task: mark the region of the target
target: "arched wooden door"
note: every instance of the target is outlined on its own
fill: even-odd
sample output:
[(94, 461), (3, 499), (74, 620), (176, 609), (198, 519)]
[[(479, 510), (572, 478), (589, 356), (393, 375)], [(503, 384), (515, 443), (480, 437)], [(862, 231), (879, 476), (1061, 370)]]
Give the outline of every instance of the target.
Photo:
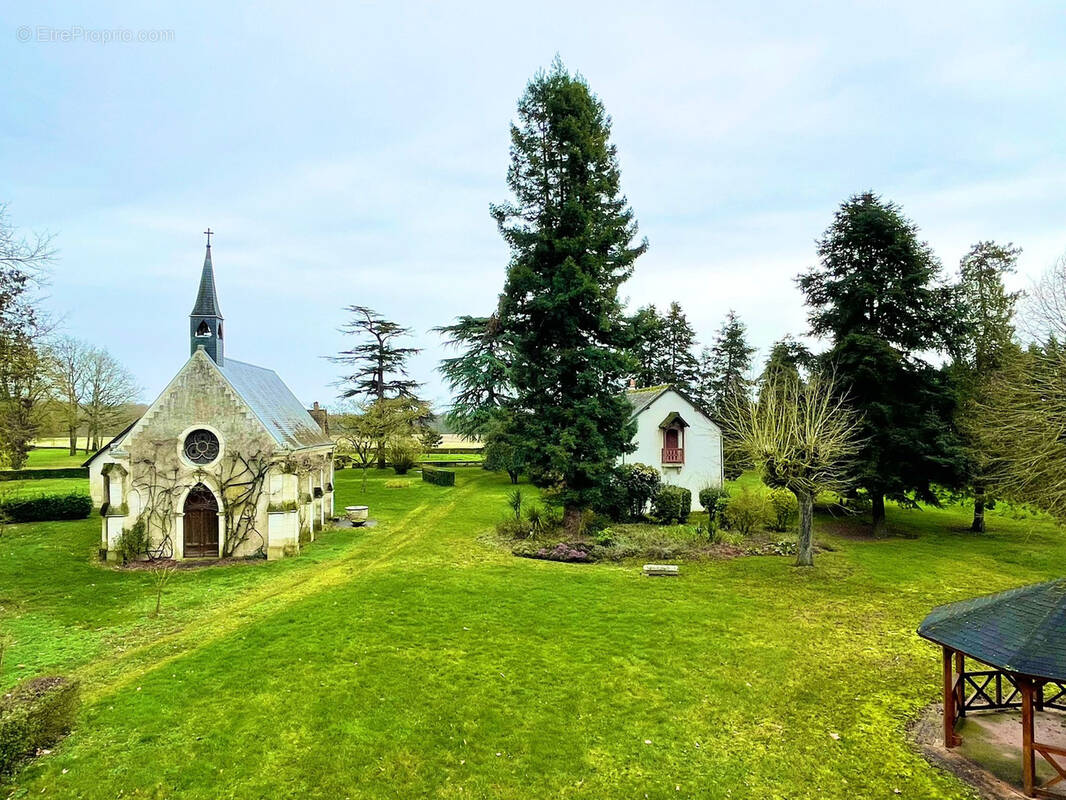
[(184, 543), (183, 552), (185, 557), (219, 556), (219, 537), (218, 504), (212, 492), (202, 484), (197, 484), (186, 497), (184, 507), (183, 528), (184, 532), (183, 539)]

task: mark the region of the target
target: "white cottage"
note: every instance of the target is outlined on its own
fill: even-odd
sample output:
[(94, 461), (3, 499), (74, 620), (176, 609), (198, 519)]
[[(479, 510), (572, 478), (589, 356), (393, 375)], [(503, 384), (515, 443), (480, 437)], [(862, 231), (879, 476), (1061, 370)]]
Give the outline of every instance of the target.
[(633, 440), (637, 450), (623, 457), (623, 463), (644, 463), (661, 471), (663, 482), (689, 489), (692, 494), (692, 510), (699, 510), (698, 492), (706, 486), (722, 486), (724, 478), (722, 433), (718, 425), (684, 394), (668, 385), (641, 389), (632, 388), (625, 393), (633, 409), (632, 418), (636, 420), (637, 430)]
[(160, 558), (186, 558), (264, 555), (271, 559), (298, 552), (301, 542), (309, 541), (333, 514), (333, 442), (274, 371), (225, 357), (222, 317), (217, 300), (209, 238), (197, 299), (190, 317), (190, 358), (142, 417), (88, 460), (91, 494), (102, 515), (101, 550), (108, 560), (118, 560), (121, 537), (144, 542), (142, 554)]

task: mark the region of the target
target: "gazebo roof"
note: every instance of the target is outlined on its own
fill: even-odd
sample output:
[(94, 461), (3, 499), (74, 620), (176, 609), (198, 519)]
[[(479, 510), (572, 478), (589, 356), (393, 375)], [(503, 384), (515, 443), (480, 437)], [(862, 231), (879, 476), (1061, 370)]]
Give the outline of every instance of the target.
[(996, 668), (1023, 675), (1066, 682), (1066, 578), (1062, 578), (937, 607), (932, 610), (917, 629), (920, 636), (963, 653)]

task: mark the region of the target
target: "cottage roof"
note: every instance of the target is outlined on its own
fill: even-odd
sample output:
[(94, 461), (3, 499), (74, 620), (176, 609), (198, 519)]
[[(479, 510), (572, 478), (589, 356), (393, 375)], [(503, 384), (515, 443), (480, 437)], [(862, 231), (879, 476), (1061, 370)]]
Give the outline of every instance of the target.
[(999, 669), (1024, 675), (1066, 682), (1066, 578), (1027, 586), (934, 608), (918, 627), (918, 634), (925, 638), (958, 651)]

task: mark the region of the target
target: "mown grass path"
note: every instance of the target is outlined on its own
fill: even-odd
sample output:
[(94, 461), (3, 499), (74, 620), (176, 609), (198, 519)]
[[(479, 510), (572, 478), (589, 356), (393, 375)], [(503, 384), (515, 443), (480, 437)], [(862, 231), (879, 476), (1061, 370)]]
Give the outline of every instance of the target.
[[(796, 570), (787, 558), (765, 557), (685, 565), (681, 579), (644, 579), (638, 565), (565, 565), (518, 559), (477, 540), (504, 513), (507, 478), (460, 469), (457, 487), (446, 489), (412, 480), (407, 488), (385, 489), (385, 475), (372, 476), (367, 496), (378, 528), (329, 532), (297, 558), (258, 566), (208, 569), (176, 575), (158, 620), (145, 617), (152, 603), (148, 575), (105, 570), (90, 563), (96, 521), (20, 528), (0, 540), (0, 628), (17, 639), (2, 686), (28, 674), (62, 670), (83, 679), (87, 700), (74, 735), (0, 789), (0, 795), (80, 797), (636, 798), (967, 798), (968, 789), (925, 763), (905, 742), (906, 721), (937, 695), (938, 654), (913, 634), (931, 604), (1053, 576), (1066, 553), (1060, 532), (1042, 521), (996, 518), (987, 537), (964, 534), (965, 510), (892, 512), (892, 525), (917, 537), (872, 541), (851, 536), (856, 527), (820, 519), (821, 538), (832, 545), (813, 570)], [(356, 473), (338, 474), (338, 506), (362, 498)]]

